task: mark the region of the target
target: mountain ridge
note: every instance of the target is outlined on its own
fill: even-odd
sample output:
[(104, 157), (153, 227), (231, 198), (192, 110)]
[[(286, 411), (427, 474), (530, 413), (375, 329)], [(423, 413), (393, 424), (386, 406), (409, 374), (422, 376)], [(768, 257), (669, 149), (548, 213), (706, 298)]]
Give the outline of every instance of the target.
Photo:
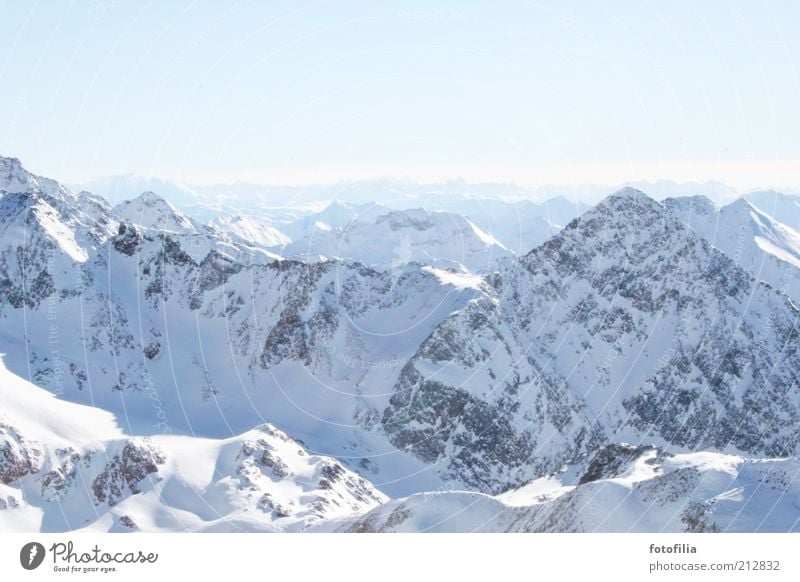
[[(13, 184), (30, 184), (0, 198), (0, 254), (9, 268), (0, 273), (0, 351), (5, 351), (9, 374), (28, 378), (64, 399), (117, 413), (121, 432), (96, 451), (108, 459), (62, 458), (51, 483), (75, 471), (100, 480), (93, 499), (108, 506), (94, 528), (129, 531), (122, 518), (147, 531), (157, 527), (152, 515), (159, 477), (177, 493), (188, 479), (198, 491), (211, 483), (200, 480), (183, 457), (224, 455), (225, 474), (236, 478), (213, 486), (239, 498), (236, 508), (214, 506), (225, 517), (220, 523), (196, 506), (180, 506), (180, 495), (169, 494), (166, 504), (183, 512), (188, 529), (384, 528), (388, 513), (406, 513), (405, 527), (420, 527), (413, 505), (433, 492), (454, 490), (443, 507), (462, 512), (464, 500), (505, 512), (511, 495), (559, 477), (563, 467), (582, 467), (584, 476), (593, 464), (619, 500), (614, 470), (598, 466), (628, 466), (633, 451), (657, 450), (663, 459), (690, 453), (747, 458), (740, 480), (750, 496), (771, 476), (752, 468), (781, 458), (791, 465), (800, 443), (800, 313), (788, 296), (756, 278), (688, 226), (668, 203), (661, 204), (635, 188), (623, 188), (520, 257), (507, 256), (485, 272), (407, 261), (382, 271), (358, 261), (292, 261), (237, 242), (217, 228), (167, 229), (159, 219), (173, 215), (154, 195), (155, 220), (143, 225), (119, 216), (102, 199), (65, 190), (64, 201), (55, 200), (32, 179), (15, 176)], [(51, 448), (27, 444), (22, 425), (35, 426), (29, 417), (10, 418), (0, 443), (18, 465), (38, 472), (8, 472), (4, 492), (19, 506), (19, 488), (40, 488), (40, 462)], [(288, 477), (281, 468), (289, 459), (264, 459), (264, 452), (292, 444), (291, 457), (315, 457), (312, 494), (330, 502), (311, 506), (272, 487)], [(583, 492), (551, 499), (549, 508), (512, 510), (520, 529), (540, 531), (544, 519), (561, 531), (583, 530), (582, 517), (557, 499), (583, 499)], [(725, 491), (717, 489), (695, 497), (667, 478), (666, 494), (676, 495), (699, 512)], [(19, 528), (57, 528), (51, 517), (35, 525), (50, 500), (17, 523)], [(737, 529), (736, 522), (717, 512), (718, 521), (687, 513), (691, 523)], [(432, 214), (404, 213), (398, 230), (425, 225)], [(333, 503), (321, 467), (340, 476)], [(590, 493), (598, 480), (561, 482), (563, 486)], [(719, 476), (716, 468), (695, 463), (698, 473)], [(21, 391), (39, 390), (9, 378)], [(241, 492), (255, 486), (259, 499)], [(246, 518), (238, 510), (259, 509)], [(629, 522), (615, 522), (613, 528), (631, 527)]]

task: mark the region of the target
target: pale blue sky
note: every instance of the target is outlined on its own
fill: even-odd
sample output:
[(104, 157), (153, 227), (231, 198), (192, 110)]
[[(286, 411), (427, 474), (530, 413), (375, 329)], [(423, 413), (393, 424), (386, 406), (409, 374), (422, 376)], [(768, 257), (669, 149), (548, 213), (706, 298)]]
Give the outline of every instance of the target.
[(425, 180), (459, 176), (471, 180), (513, 180), (528, 185), (666, 178), (689, 180), (719, 179), (737, 186), (800, 184), (800, 4), (792, 1), (470, 2), (129, 2), (122, 0), (0, 2), (0, 154), (20, 157), (31, 170), (70, 181), (126, 172), (201, 182), (243, 180), (302, 183), (380, 176), (405, 176)]

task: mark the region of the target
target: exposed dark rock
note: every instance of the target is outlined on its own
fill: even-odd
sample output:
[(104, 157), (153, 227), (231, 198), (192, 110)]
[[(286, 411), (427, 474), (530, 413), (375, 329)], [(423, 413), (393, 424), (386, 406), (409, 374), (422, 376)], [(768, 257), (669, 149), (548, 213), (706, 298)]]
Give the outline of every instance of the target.
[(634, 461), (648, 451), (653, 450), (652, 447), (623, 444), (610, 444), (602, 447), (595, 452), (588, 464), (585, 471), (579, 480), (579, 484), (610, 478), (617, 476)]
[(26, 438), (12, 426), (0, 420), (0, 483), (11, 484), (26, 476), (38, 473), (41, 469), (44, 462), (44, 448), (41, 444)]
[(142, 238), (134, 226), (129, 224), (120, 223), (117, 235), (112, 240), (113, 247), (119, 252), (125, 255), (130, 256), (134, 255), (140, 248)]
[(126, 442), (121, 452), (115, 455), (105, 468), (94, 480), (92, 484), (92, 490), (96, 504), (107, 503), (112, 507), (129, 495), (135, 495), (141, 493), (141, 482), (150, 476), (158, 473), (158, 466), (164, 464), (166, 460), (165, 456), (146, 438), (136, 438)]

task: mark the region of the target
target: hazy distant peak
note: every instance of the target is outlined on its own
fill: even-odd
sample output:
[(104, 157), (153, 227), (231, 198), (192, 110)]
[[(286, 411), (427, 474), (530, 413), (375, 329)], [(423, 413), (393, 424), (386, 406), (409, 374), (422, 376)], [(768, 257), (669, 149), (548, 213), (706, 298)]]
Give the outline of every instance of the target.
[(145, 191), (134, 199), (125, 201), (117, 205), (112, 209), (112, 213), (121, 219), (147, 228), (167, 231), (171, 232), (192, 233), (197, 231), (197, 227), (189, 217), (178, 210), (160, 196), (151, 191)]

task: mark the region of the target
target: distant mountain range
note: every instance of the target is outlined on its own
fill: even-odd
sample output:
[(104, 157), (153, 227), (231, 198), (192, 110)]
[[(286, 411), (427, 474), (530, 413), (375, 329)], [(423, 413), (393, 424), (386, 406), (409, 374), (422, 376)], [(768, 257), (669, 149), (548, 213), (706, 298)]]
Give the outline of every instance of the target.
[(0, 160), (0, 530), (15, 531), (800, 531), (800, 431), (800, 238), (793, 213), (800, 198), (766, 192), (718, 206), (701, 189), (657, 200), (636, 187), (619, 188), (591, 207), (557, 197), (547, 201), (491, 200), (486, 190), (464, 199), (463, 183), (452, 183), (440, 198), (421, 188), (413, 204), (393, 205), (391, 196), (319, 205), (253, 202), (234, 210), (235, 193), (201, 207), (193, 195), (167, 201), (154, 187), (107, 202), (102, 192), (73, 190), (29, 172), (14, 158)]

